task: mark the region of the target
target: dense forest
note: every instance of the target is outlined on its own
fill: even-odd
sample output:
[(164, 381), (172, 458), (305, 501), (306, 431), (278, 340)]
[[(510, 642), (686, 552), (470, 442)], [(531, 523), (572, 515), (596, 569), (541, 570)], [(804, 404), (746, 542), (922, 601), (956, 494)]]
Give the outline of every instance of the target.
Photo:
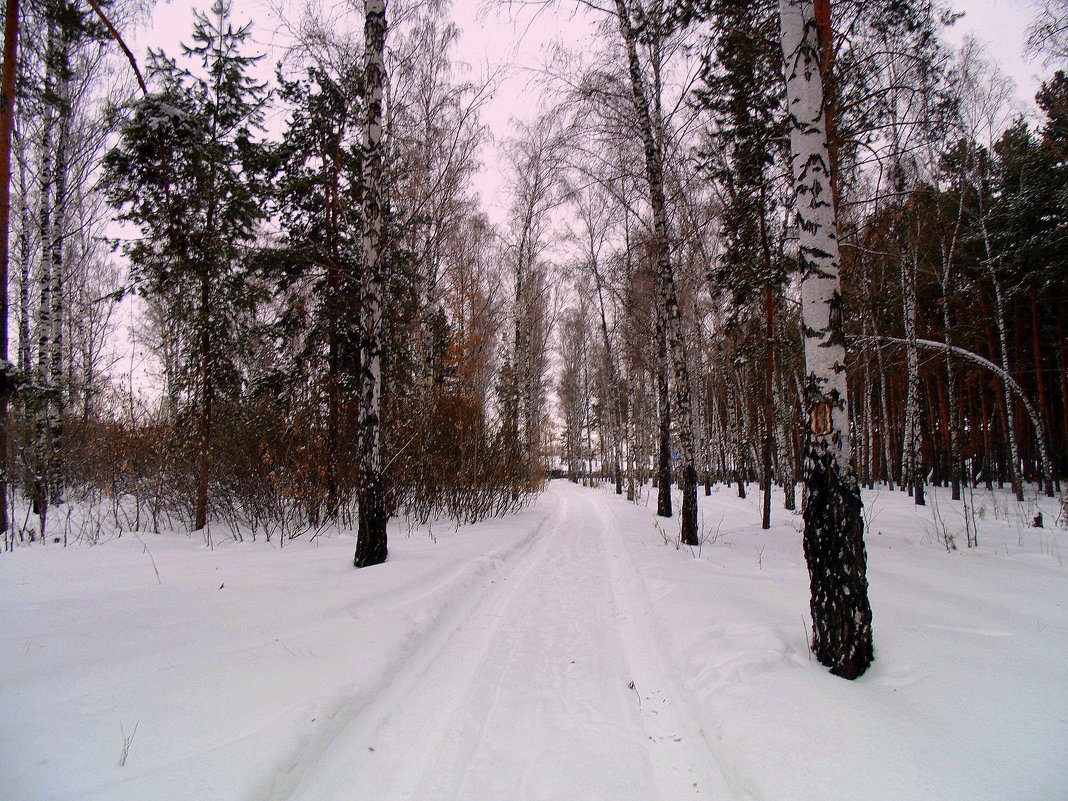
[[(481, 121), (498, 77), (473, 79), (447, 6), (399, 0), (292, 12), (287, 49), (266, 55), (225, 0), (195, 14), (182, 52), (131, 53), (122, 36), (144, 22), (145, 8), (122, 0), (7, 0), (4, 127), (9, 152), (4, 319), (5, 548), (38, 539), (67, 503), (99, 505), (136, 530), (169, 527), (291, 539), (335, 523), (359, 529), (357, 566), (386, 559), (385, 521), (398, 514), (472, 521), (522, 507), (551, 475), (609, 483), (632, 500), (652, 484), (661, 516), (681, 516), (681, 540), (697, 544), (696, 493), (720, 482), (763, 493), (763, 527), (770, 526), (772, 485), (782, 487), (788, 511), (806, 504), (806, 548), (817, 548), (819, 517), (844, 537), (836, 575), (863, 575), (859, 486), (886, 485), (924, 503), (928, 485), (950, 486), (957, 501), (982, 484), (1053, 495), (1068, 470), (1068, 76), (1064, 72), (1068, 7), (1046, 2), (1029, 42), (1049, 74), (1029, 115), (1018, 110), (1012, 84), (974, 41), (947, 45), (953, 10), (926, 0), (752, 0), (619, 0), (576, 4), (597, 28), (599, 48), (552, 51), (538, 73), (539, 111), (505, 136)], [(137, 308), (137, 345), (151, 351), (159, 380), (149, 391), (122, 381), (115, 354), (121, 309)], [(475, 186), (495, 152), (509, 198), (506, 213), (493, 222)], [(862, 653), (824, 661), (846, 676), (871, 660)], [(860, 622), (869, 611), (838, 609)]]

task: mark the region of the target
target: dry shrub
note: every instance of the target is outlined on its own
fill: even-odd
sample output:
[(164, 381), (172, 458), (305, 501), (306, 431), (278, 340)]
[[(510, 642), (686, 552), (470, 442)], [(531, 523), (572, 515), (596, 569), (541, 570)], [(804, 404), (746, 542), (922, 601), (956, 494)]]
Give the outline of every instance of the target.
[(449, 517), (465, 524), (514, 511), (530, 501), (543, 485), (541, 465), (535, 459), (517, 455), (487, 425), (480, 403), (473, 397), (441, 389), (431, 392), (420, 408), (405, 415), (407, 425), (395, 427), (392, 432), (392, 463), (387, 471), (392, 485), (393, 507), (401, 506), (421, 523), (435, 517)]

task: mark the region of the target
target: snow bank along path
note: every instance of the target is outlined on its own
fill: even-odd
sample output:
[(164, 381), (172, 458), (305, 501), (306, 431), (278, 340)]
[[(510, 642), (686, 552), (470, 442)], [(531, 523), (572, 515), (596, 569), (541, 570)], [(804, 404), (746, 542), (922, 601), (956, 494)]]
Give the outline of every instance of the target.
[[(1065, 801), (1068, 757), (1068, 531), (1048, 527), (1058, 509), (1043, 497), (1018, 506), (1008, 492), (973, 496), (981, 547), (947, 552), (944, 536), (964, 538), (961, 506), (933, 487), (925, 509), (900, 492), (864, 493), (877, 662), (858, 682), (830, 677), (807, 653), (807, 584), (798, 517), (775, 509), (771, 531), (759, 530), (758, 493), (743, 501), (727, 486), (699, 499), (703, 547), (690, 551), (671, 542), (679, 525), (610, 493), (554, 481), (535, 505), (512, 516), (457, 529), (449, 524), (408, 530), (404, 520), (392, 521), (390, 560), (359, 572), (351, 567), (352, 536), (330, 536), (285, 545), (217, 540), (216, 548), (174, 533), (116, 537), (93, 548), (34, 545), (0, 557), (0, 801), (685, 801)], [(1041, 508), (1047, 528), (1029, 527)]]

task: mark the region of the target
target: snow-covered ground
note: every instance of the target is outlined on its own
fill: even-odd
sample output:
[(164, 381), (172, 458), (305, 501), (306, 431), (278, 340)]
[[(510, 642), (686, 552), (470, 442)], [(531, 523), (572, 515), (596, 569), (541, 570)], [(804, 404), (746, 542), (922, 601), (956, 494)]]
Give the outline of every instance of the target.
[[(353, 538), (348, 533), (286, 544), (215, 542), (173, 534), (124, 535), (93, 547), (34, 545), (0, 557), (0, 798), (10, 801), (128, 799), (132, 801), (439, 801), (594, 801), (680, 801), (687, 798), (828, 801), (1044, 801), (1068, 797), (1068, 531), (1052, 528), (1058, 504), (1044, 499), (1018, 506), (1007, 493), (974, 495), (980, 547), (966, 550), (962, 510), (942, 491), (923, 509), (899, 492), (866, 492), (870, 578), (877, 661), (856, 683), (834, 678), (808, 656), (807, 578), (800, 545), (800, 517), (775, 509), (772, 531), (759, 531), (756, 491), (745, 501), (723, 486), (701, 502), (704, 543), (700, 550), (675, 547), (676, 521), (658, 521), (647, 504), (631, 505), (604, 488), (587, 489), (556, 480), (533, 509), (468, 527), (392, 528), (388, 563), (356, 572), (351, 566)], [(1047, 527), (1029, 527), (1040, 502)]]

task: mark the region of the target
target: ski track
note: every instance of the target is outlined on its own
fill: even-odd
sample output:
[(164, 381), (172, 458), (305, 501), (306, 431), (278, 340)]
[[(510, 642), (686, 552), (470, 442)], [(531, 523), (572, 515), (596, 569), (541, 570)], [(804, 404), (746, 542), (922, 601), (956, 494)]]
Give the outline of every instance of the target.
[(338, 705), (313, 740), (305, 742), (257, 797), (294, 801), (328, 801), (342, 797), (359, 801), (596, 801), (679, 801), (702, 798), (732, 800), (751, 797), (729, 781), (713, 755), (714, 738), (692, 719), (693, 705), (666, 660), (653, 623), (647, 594), (604, 497), (557, 481), (548, 492), (557, 495), (557, 506), (529, 547), (511, 555), (499, 571), (471, 588), (462, 602), (440, 615), (422, 641), (372, 695), (366, 691)]

